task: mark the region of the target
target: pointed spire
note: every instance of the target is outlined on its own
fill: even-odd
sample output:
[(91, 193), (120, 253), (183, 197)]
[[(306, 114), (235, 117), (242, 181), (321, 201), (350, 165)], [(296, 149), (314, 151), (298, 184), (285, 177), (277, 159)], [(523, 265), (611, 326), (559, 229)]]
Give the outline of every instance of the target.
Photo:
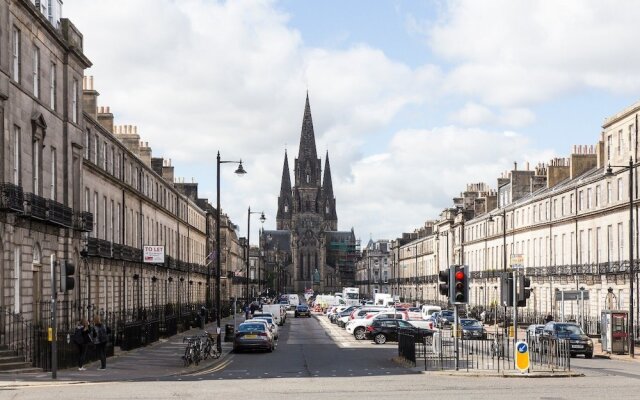
[(282, 197), (283, 194), (291, 194), (291, 187), (290, 172), (288, 162), (288, 157), (286, 149), (285, 151), (285, 155), (283, 168), (282, 175), (281, 185), (281, 189), (280, 193)]
[(301, 132), (299, 151), (298, 160), (309, 159), (313, 162), (317, 159), (317, 155), (314, 132), (310, 107), (308, 91), (307, 91), (305, 108), (304, 113)]
[(333, 199), (334, 195), (333, 194), (332, 182), (330, 165), (329, 161), (328, 150), (326, 154), (324, 173), (322, 191), (325, 199)]

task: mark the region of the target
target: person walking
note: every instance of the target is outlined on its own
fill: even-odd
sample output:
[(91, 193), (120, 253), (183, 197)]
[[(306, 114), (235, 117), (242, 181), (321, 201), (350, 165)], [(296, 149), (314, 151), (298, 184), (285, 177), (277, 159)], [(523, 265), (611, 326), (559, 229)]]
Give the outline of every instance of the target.
[(79, 319), (72, 338), (74, 344), (76, 345), (78, 357), (78, 370), (81, 371), (87, 370), (84, 367), (88, 346), (90, 342), (89, 327), (89, 322), (85, 319)]
[(101, 364), (99, 370), (106, 370), (106, 347), (108, 340), (108, 333), (107, 328), (102, 322), (99, 316), (95, 316), (94, 319), (94, 323), (92, 335), (93, 337), (93, 342), (96, 347), (96, 352), (100, 360)]

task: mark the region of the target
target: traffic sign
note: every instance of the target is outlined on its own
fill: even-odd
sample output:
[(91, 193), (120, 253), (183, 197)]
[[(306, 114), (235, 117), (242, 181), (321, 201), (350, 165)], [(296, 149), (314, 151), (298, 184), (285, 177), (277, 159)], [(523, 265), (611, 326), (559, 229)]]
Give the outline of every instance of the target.
[(515, 351), (516, 367), (522, 372), (527, 372), (530, 366), (529, 347), (527, 343), (523, 341), (516, 342)]

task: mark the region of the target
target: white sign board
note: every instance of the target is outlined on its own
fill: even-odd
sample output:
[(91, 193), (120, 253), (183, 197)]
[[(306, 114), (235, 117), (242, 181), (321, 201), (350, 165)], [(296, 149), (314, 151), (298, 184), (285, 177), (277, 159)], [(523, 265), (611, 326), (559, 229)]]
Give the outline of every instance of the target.
[(524, 265), (524, 255), (520, 254), (511, 254), (510, 265), (514, 268), (522, 268)]
[(165, 246), (144, 246), (143, 259), (143, 263), (164, 263), (165, 257)]

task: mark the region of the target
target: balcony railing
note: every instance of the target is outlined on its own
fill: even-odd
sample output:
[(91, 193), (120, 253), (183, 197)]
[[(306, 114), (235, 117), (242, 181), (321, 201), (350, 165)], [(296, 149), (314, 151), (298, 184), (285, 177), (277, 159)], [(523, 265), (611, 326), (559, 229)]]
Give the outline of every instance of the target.
[(73, 223), (73, 213), (71, 208), (64, 205), (54, 200), (48, 199), (46, 201), (47, 216), (47, 220), (55, 224), (68, 228), (72, 227)]
[(93, 229), (93, 213), (84, 211), (86, 212), (74, 212), (74, 229), (79, 231), (86, 232), (91, 232)]
[(24, 215), (36, 219), (43, 220), (47, 220), (47, 202), (44, 198), (39, 196), (32, 193), (24, 193), (24, 201), (25, 205), (24, 210)]
[(0, 183), (0, 210), (10, 211), (17, 212), (23, 212), (24, 208), (24, 198), (22, 189), (20, 186), (10, 183)]

